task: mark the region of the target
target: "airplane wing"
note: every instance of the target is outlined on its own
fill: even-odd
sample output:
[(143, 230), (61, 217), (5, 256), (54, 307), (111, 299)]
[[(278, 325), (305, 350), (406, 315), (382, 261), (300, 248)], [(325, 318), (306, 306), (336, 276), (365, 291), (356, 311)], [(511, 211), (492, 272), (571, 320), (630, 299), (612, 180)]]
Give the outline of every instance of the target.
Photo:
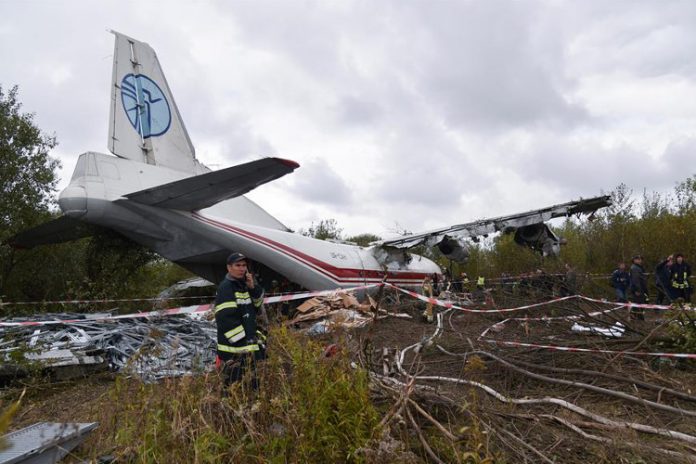
[[(515, 240), (541, 252), (545, 239), (552, 239), (548, 246), (557, 245), (561, 242), (544, 223), (550, 219), (578, 214), (590, 214), (611, 204), (610, 196), (599, 196), (592, 198), (579, 200), (518, 214), (489, 219), (485, 219), (388, 240), (373, 243), (374, 246), (381, 248), (396, 248), (405, 249), (420, 245), (433, 246), (437, 245), (444, 254), (448, 255), (461, 245), (463, 239), (474, 239), (496, 232), (510, 233), (516, 232)], [(551, 253), (557, 254), (553, 249), (543, 249), (544, 254)]]
[(91, 226), (77, 219), (72, 218), (68, 216), (62, 216), (58, 218), (30, 229), (24, 231), (9, 238), (6, 243), (16, 248), (32, 248), (40, 245), (61, 243), (79, 239), (93, 235), (95, 226)]
[(293, 161), (277, 158), (264, 158), (217, 171), (199, 175), (125, 195), (131, 201), (151, 206), (190, 211), (203, 209), (225, 200), (240, 196), (263, 184), (281, 177), (293, 171), (300, 165)]

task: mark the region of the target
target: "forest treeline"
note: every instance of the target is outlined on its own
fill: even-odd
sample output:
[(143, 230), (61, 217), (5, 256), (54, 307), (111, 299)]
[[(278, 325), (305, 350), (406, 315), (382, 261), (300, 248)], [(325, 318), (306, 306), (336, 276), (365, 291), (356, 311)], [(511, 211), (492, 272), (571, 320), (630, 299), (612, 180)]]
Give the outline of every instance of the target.
[[(5, 243), (12, 236), (22, 231), (53, 219), (59, 215), (55, 199), (59, 161), (50, 154), (57, 144), (55, 135), (46, 134), (36, 125), (33, 114), (22, 112), (18, 88), (5, 89), (0, 85), (0, 296), (3, 301), (123, 298), (155, 296), (162, 288), (190, 274), (179, 267), (159, 258), (153, 253), (113, 232), (99, 231), (92, 237), (72, 242), (23, 250), (14, 249)], [(0, 315), (44, 309), (35, 306), (25, 307), (5, 306), (0, 309)]]
[[(560, 258), (543, 258), (514, 243), (512, 235), (504, 235), (494, 238), (492, 243), (473, 247), (470, 261), (460, 269), (472, 275), (481, 274), (492, 277), (505, 273), (516, 275), (540, 268), (549, 273), (562, 272), (564, 264), (568, 263), (580, 272), (595, 274), (610, 274), (621, 260), (630, 265), (632, 256), (639, 254), (644, 257), (644, 268), (651, 273), (659, 262), (671, 253), (683, 253), (688, 261), (696, 255), (696, 175), (675, 184), (673, 193), (661, 193), (644, 191), (638, 196), (623, 183), (609, 193), (613, 204), (589, 218), (569, 218), (551, 229), (568, 242), (562, 246)], [(439, 258), (440, 264), (447, 265)]]

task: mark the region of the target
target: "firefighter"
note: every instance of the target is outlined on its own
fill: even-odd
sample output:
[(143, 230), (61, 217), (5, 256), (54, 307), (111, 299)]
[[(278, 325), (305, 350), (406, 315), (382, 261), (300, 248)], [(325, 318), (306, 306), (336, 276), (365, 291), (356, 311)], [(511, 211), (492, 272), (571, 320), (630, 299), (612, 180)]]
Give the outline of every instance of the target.
[(683, 254), (679, 253), (674, 256), (674, 261), (671, 268), (671, 286), (674, 299), (682, 298), (686, 302), (690, 302), (691, 290), (689, 279), (691, 275), (691, 269), (689, 264), (684, 259)]
[[(256, 362), (265, 358), (265, 335), (257, 329), (256, 317), (263, 303), (263, 289), (254, 279), (253, 275), (248, 270), (246, 257), (240, 253), (231, 253), (227, 259), (227, 274), (218, 287), (215, 304), (215, 317), (217, 329), (217, 354), (216, 365), (221, 371), (225, 386), (241, 380), (247, 369), (251, 368), (255, 373)], [(256, 376), (252, 374), (252, 388), (257, 389)]]

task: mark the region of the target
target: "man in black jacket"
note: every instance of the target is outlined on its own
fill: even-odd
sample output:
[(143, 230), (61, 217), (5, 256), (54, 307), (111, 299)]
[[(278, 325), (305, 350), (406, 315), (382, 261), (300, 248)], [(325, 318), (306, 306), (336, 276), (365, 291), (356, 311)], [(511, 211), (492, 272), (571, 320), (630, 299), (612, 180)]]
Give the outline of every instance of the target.
[[(264, 336), (257, 328), (256, 319), (257, 313), (263, 302), (263, 289), (255, 282), (252, 274), (248, 272), (246, 257), (240, 253), (232, 253), (227, 259), (227, 274), (218, 287), (215, 304), (215, 317), (217, 328), (217, 364), (222, 370), (225, 385), (239, 381), (249, 365), (254, 370), (256, 361), (265, 358)], [(252, 376), (252, 387), (256, 388), (256, 377)]]
[(691, 288), (689, 280), (691, 276), (691, 269), (689, 264), (684, 260), (684, 256), (680, 253), (675, 255), (674, 261), (671, 268), (671, 285), (674, 299), (681, 298), (686, 302), (690, 302), (691, 292)]
[(666, 298), (667, 304), (671, 303), (673, 296), (673, 292), (671, 288), (671, 270), (673, 262), (673, 256), (672, 254), (658, 264), (655, 270), (655, 280), (657, 291), (656, 304), (660, 305), (664, 303)]
[(627, 292), (629, 285), (630, 278), (629, 274), (626, 270), (626, 266), (624, 262), (619, 262), (617, 269), (614, 270), (611, 276), (611, 284), (613, 288), (615, 288), (616, 297), (618, 302), (625, 303), (627, 302)]
[[(640, 304), (645, 304), (648, 296), (647, 281), (644, 269), (642, 265), (642, 256), (638, 255), (635, 255), (632, 260), (632, 264), (630, 270), (630, 287), (631, 301)], [(636, 319), (644, 320), (644, 312), (643, 308), (637, 308), (631, 307), (631, 318)]]

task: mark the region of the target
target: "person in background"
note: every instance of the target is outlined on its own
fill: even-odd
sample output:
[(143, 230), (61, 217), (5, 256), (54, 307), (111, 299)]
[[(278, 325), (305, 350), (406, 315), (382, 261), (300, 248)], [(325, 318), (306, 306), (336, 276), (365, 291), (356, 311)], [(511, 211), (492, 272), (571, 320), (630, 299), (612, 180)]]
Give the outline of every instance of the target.
[[(643, 259), (641, 255), (635, 255), (632, 260), (632, 264), (629, 272), (630, 278), (630, 289), (631, 301), (638, 304), (644, 304), (647, 302), (648, 294), (646, 274), (642, 265)], [(645, 320), (644, 309), (642, 308), (631, 307), (630, 312), (630, 317), (633, 319)]]
[(431, 283), (432, 291), (433, 295), (438, 295), (440, 291), (440, 282), (439, 277), (437, 273), (433, 273), (431, 279)]
[(628, 302), (627, 297), (627, 291), (629, 287), (629, 282), (630, 278), (629, 274), (626, 270), (626, 266), (624, 262), (619, 262), (617, 269), (614, 270), (611, 276), (611, 285), (615, 290), (617, 302), (625, 303)]
[(691, 292), (691, 287), (688, 279), (691, 277), (691, 269), (689, 264), (684, 259), (683, 254), (679, 253), (674, 256), (674, 261), (671, 268), (671, 285), (674, 299), (682, 298), (686, 302), (690, 302)]
[[(423, 295), (430, 298), (433, 298), (433, 285), (431, 277), (428, 275), (425, 276), (422, 286)], [(434, 321), (433, 310), (433, 305), (431, 302), (427, 302), (425, 311), (423, 312), (423, 316), (428, 323), (432, 323)]]
[(462, 272), (460, 277), (461, 283), (462, 292), (467, 293), (471, 292), (470, 281), (466, 272)]
[(560, 290), (560, 296), (563, 297), (573, 295), (575, 295), (577, 291), (577, 274), (575, 270), (571, 267), (569, 263), (565, 263), (565, 274), (564, 274)]
[(673, 255), (670, 255), (656, 266), (655, 273), (655, 282), (657, 291), (656, 300), (656, 304), (661, 305), (666, 301), (667, 303), (671, 303), (672, 299), (671, 276), (671, 271), (673, 260)]

